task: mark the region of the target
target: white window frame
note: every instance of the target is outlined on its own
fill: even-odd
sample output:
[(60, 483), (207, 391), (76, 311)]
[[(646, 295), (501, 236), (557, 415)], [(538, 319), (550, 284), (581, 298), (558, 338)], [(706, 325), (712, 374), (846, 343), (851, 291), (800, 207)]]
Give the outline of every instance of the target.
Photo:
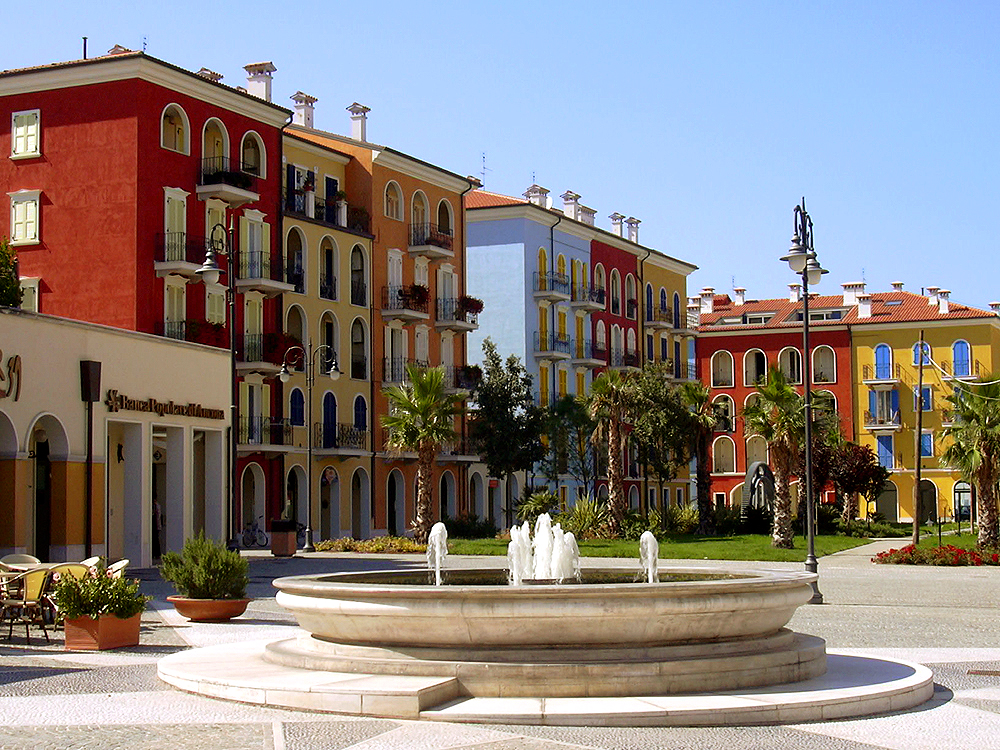
[[(40, 190), (21, 190), (7, 193), (11, 201), (10, 224), (10, 246), (18, 246), (35, 245), (40, 243)], [(16, 214), (18, 205), (27, 205), (33, 203), (34, 219), (34, 233), (18, 239), (16, 229)], [(27, 218), (23, 221), (27, 225)]]
[(259, 150), (260, 158), (260, 162), (257, 176), (261, 179), (267, 179), (266, 168), (267, 163), (266, 154), (266, 148), (264, 144), (263, 139), (255, 130), (248, 130), (241, 139), (239, 157), (241, 171), (244, 163), (243, 159), (244, 145), (247, 139), (254, 140)]
[[(33, 109), (14, 112), (11, 115), (11, 150), (10, 159), (15, 160), (41, 157), (41, 142), (40, 109)], [(25, 150), (17, 151), (17, 118), (28, 118), (34, 115), (34, 123), (27, 124), (28, 132), (25, 138)], [(27, 144), (32, 129), (34, 133), (34, 150), (27, 150)]]
[[(403, 221), (405, 216), (405, 201), (403, 196), (403, 192), (398, 183), (394, 179), (387, 182), (383, 192), (384, 210), (384, 215), (388, 218), (399, 221)], [(390, 213), (389, 208), (389, 195), (391, 187), (395, 187), (395, 194), (398, 198), (398, 212), (394, 213)]]
[[(190, 155), (191, 149), (191, 130), (190, 121), (185, 110), (178, 103), (172, 102), (164, 106), (158, 123), (161, 148), (166, 150), (185, 155)], [(166, 145), (163, 139), (163, 119), (167, 112), (171, 107), (175, 108), (179, 113), (183, 122), (184, 138), (184, 142), (181, 148), (174, 148)]]
[[(20, 277), (19, 282), (22, 293), (22, 297), (20, 309), (32, 312), (40, 312), (40, 277)], [(25, 306), (25, 300), (30, 297), (31, 303), (29, 306)]]

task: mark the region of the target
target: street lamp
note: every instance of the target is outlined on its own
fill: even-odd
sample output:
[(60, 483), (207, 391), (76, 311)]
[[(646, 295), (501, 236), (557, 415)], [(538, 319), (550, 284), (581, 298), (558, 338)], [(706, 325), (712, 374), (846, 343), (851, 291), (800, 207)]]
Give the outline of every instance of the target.
[(215, 259), (216, 253), (228, 258), (227, 286), (228, 324), (229, 334), (231, 397), (230, 455), (229, 466), (229, 526), (231, 544), (235, 544), (237, 537), (236, 520), (237, 516), (235, 504), (237, 480), (238, 426), (238, 395), (236, 355), (235, 306), (235, 252), (232, 241), (233, 233), (233, 224), (231, 218), (228, 229), (220, 222), (212, 227), (206, 247), (206, 256), (203, 264), (196, 272), (202, 279), (206, 285), (213, 285), (218, 283), (221, 271)]
[(301, 360), (305, 370), (307, 391), (308, 412), (307, 423), (307, 480), (306, 503), (306, 541), (302, 551), (306, 553), (314, 552), (311, 523), (312, 499), (313, 437), (313, 388), (316, 378), (317, 356), (324, 350), (329, 350), (330, 362), (329, 369), (322, 373), (335, 381), (342, 375), (338, 365), (335, 349), (325, 344), (314, 348), (311, 339), (307, 343), (307, 350), (298, 345), (290, 347), (285, 351), (279, 377), (282, 383), (287, 383), (292, 376), (288, 368), (290, 357)]
[[(801, 277), (803, 294), (803, 330), (805, 445), (805, 465), (804, 476), (805, 494), (807, 534), (807, 555), (805, 563), (806, 570), (812, 573), (818, 573), (818, 564), (815, 554), (815, 513), (812, 480), (812, 457), (811, 442), (812, 434), (811, 365), (809, 335), (809, 286), (818, 284), (822, 276), (829, 272), (820, 266), (816, 259), (813, 241), (813, 224), (805, 208), (805, 198), (795, 207), (793, 217), (793, 234), (791, 247), (788, 253), (780, 259), (789, 263), (790, 269)], [(813, 595), (808, 603), (823, 604), (823, 597), (819, 589), (817, 580), (812, 583)]]

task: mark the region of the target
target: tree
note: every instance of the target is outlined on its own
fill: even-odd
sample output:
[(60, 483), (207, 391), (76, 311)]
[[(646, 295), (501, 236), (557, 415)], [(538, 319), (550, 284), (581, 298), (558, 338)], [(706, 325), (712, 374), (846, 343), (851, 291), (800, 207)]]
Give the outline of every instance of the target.
[(588, 410), (596, 425), (592, 438), (595, 443), (607, 442), (609, 490), (608, 506), (609, 514), (609, 531), (613, 537), (618, 537), (627, 506), (623, 488), (623, 473), (622, 458), (625, 446), (626, 426), (632, 423), (640, 401), (636, 377), (632, 374), (617, 370), (606, 370), (592, 383), (587, 402)]
[(998, 543), (997, 483), (1000, 479), (1000, 386), (993, 375), (965, 385), (945, 399), (954, 407), (953, 423), (943, 431), (944, 438), (951, 441), (942, 456), (942, 462), (961, 473), (965, 479), (973, 484), (976, 490), (978, 523), (978, 543), (981, 548), (995, 549)]
[(0, 240), (0, 306), (19, 307), (22, 299), (22, 291), (17, 271), (17, 260), (7, 238), (3, 236)]
[(594, 430), (595, 426), (584, 404), (572, 396), (565, 396), (554, 403), (547, 412), (545, 433), (548, 440), (545, 457), (542, 464), (543, 471), (550, 482), (557, 483), (560, 475), (569, 475), (585, 488), (589, 487), (595, 476), (594, 454), (589, 439)]
[(426, 543), (431, 527), (431, 473), (434, 460), (442, 444), (455, 440), (454, 419), (461, 411), (462, 394), (448, 394), (445, 388), (444, 370), (440, 368), (424, 368), (411, 365), (407, 367), (408, 383), (383, 390), (389, 402), (388, 413), (382, 416), (382, 423), (389, 433), (388, 446), (397, 450), (412, 450), (417, 452), (417, 495), (413, 525), (416, 541)]
[[(638, 385), (642, 400), (641, 407), (633, 423), (632, 438), (637, 445), (644, 464), (657, 481), (659, 490), (658, 496), (663, 498), (663, 485), (675, 477), (679, 467), (685, 462), (688, 439), (688, 412), (681, 399), (678, 389), (672, 386), (669, 379), (672, 370), (662, 363), (646, 363), (640, 375)], [(667, 502), (661, 501), (662, 508), (667, 506)]]
[(724, 422), (726, 418), (721, 405), (712, 402), (710, 391), (706, 385), (696, 381), (686, 381), (679, 385), (678, 392), (681, 402), (687, 410), (685, 430), (687, 437), (685, 448), (684, 459), (688, 460), (693, 456), (696, 461), (696, 488), (698, 504), (699, 524), (697, 530), (699, 534), (708, 535), (715, 533), (715, 520), (714, 509), (711, 497), (711, 477), (710, 460), (712, 435)]
[(888, 470), (879, 464), (877, 456), (871, 447), (846, 442), (835, 448), (831, 468), (831, 479), (844, 498), (844, 505), (841, 518), (846, 523), (855, 519), (859, 514), (858, 496), (860, 495), (868, 501), (873, 501), (880, 495), (890, 474)]
[[(509, 495), (512, 473), (519, 471), (527, 471), (545, 455), (541, 439), (544, 423), (544, 412), (534, 402), (532, 391), (532, 379), (517, 356), (511, 355), (503, 362), (492, 339), (487, 338), (483, 343), (484, 361), (483, 376), (473, 394), (473, 412), (470, 424), (472, 442), (492, 477), (505, 477)], [(514, 504), (518, 498), (508, 496), (504, 505), (506, 527), (512, 525)]]
[(775, 479), (775, 500), (772, 533), (772, 546), (780, 548), (793, 548), (790, 479), (796, 468), (804, 434), (803, 399), (789, 383), (780, 367), (770, 367), (766, 381), (756, 387), (758, 398), (746, 407), (743, 413), (745, 427), (747, 434), (757, 434), (764, 438), (768, 445), (771, 466)]

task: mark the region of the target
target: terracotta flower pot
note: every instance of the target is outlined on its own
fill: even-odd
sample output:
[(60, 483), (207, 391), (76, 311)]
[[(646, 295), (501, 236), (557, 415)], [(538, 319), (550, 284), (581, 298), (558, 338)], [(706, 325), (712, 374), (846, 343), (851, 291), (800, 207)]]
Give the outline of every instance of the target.
[(243, 615), (251, 599), (195, 599), (177, 595), (167, 597), (168, 601), (172, 603), (179, 614), (193, 621), (224, 621)]
[(131, 617), (123, 619), (113, 615), (102, 615), (95, 619), (89, 616), (65, 620), (65, 650), (101, 650), (138, 645), (140, 628), (141, 612)]

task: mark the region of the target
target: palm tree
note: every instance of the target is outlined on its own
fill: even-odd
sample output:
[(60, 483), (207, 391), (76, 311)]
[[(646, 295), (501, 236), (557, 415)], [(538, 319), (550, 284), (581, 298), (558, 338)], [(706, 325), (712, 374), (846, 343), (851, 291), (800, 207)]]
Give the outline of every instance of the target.
[(721, 405), (711, 402), (711, 394), (708, 387), (698, 381), (685, 381), (678, 386), (680, 399), (689, 412), (688, 428), (689, 442), (689, 454), (696, 458), (696, 486), (699, 520), (698, 533), (706, 535), (715, 533), (715, 520), (711, 495), (710, 457), (712, 434), (724, 424), (725, 415)]
[(461, 411), (460, 404), (466, 394), (450, 394), (445, 391), (443, 368), (426, 368), (410, 365), (407, 369), (407, 384), (389, 388), (383, 391), (389, 403), (388, 413), (382, 416), (382, 424), (388, 431), (388, 446), (398, 451), (417, 451), (417, 496), (412, 526), (417, 542), (426, 543), (432, 523), (431, 512), (431, 473), (434, 460), (442, 444), (450, 442), (458, 436), (454, 428), (454, 419)]
[(758, 397), (744, 409), (743, 415), (746, 434), (758, 434), (767, 442), (775, 484), (775, 501), (772, 534), (772, 546), (780, 548), (793, 548), (793, 542), (790, 487), (790, 478), (797, 465), (804, 438), (804, 422), (803, 399), (789, 383), (780, 367), (770, 367), (766, 381), (756, 387)]
[(1000, 476), (1000, 386), (992, 375), (977, 383), (970, 383), (946, 398), (954, 407), (953, 423), (943, 431), (943, 436), (951, 441), (942, 456), (942, 462), (959, 472), (975, 486), (977, 498), (978, 530), (978, 543), (980, 547), (994, 549), (998, 544), (998, 519), (996, 489)]
[(586, 403), (590, 415), (597, 423), (591, 440), (596, 444), (603, 440), (607, 443), (609, 490), (608, 506), (609, 514), (609, 531), (614, 538), (619, 535), (626, 508), (626, 500), (624, 495), (622, 457), (625, 446), (625, 426), (631, 423), (640, 399), (634, 375), (617, 370), (607, 370), (593, 382)]

